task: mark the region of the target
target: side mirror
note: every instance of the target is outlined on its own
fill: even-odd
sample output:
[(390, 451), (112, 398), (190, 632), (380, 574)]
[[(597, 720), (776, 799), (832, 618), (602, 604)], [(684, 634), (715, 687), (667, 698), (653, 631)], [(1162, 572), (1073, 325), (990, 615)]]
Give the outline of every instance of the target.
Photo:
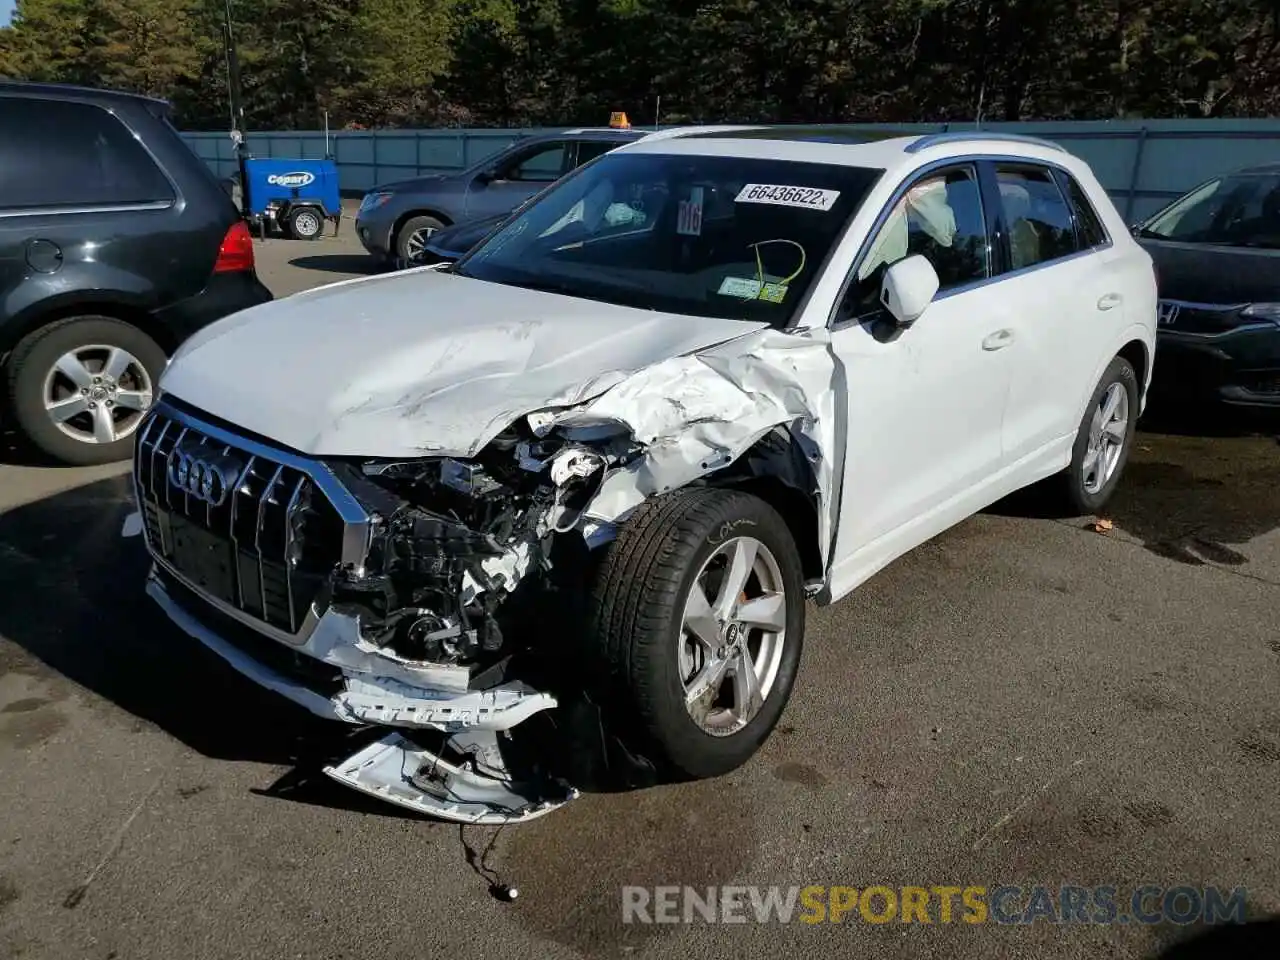
[(485, 168), (478, 173), (475, 178), (475, 182), (485, 185), (497, 179), (497, 172), (496, 168)]
[(891, 265), (884, 275), (881, 288), (881, 302), (900, 328), (908, 327), (920, 317), (938, 293), (940, 281), (934, 268), (928, 259), (921, 255), (913, 255)]

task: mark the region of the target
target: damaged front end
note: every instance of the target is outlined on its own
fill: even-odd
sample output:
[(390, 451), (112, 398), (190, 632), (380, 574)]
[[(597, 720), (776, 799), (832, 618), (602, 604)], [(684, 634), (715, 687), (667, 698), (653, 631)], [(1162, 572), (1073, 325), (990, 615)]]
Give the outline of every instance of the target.
[(831, 512), (832, 367), (825, 339), (768, 332), (728, 353), (677, 357), (622, 378), (595, 397), (525, 413), (467, 455), (343, 459), (302, 456), (240, 433), (170, 397), (157, 404), (140, 434), (135, 461), (136, 494), (154, 567), (148, 590), (177, 624), (258, 683), (325, 717), (393, 730), (325, 772), (348, 786), (411, 809), (463, 823), (506, 823), (543, 815), (576, 795), (563, 762), (571, 734), (555, 720), (584, 703), (574, 653), (592, 555), (643, 500), (691, 483), (779, 479), (811, 507), (818, 566), (826, 562)]
[[(348, 785), (438, 816), (475, 822), (506, 822), (547, 812), (576, 794), (552, 773), (523, 780), (513, 775), (508, 758), (512, 727), (560, 703), (554, 691), (564, 674), (569, 632), (567, 610), (579, 601), (580, 589), (567, 595), (554, 571), (557, 556), (573, 548), (556, 542), (557, 535), (573, 532), (608, 471), (637, 455), (634, 447), (614, 435), (591, 449), (556, 436), (539, 438), (524, 420), (493, 440), (475, 459), (433, 458), (411, 461), (372, 462), (339, 468), (338, 477), (366, 508), (371, 518), (366, 565), (337, 572), (332, 583), (331, 608), (359, 625), (360, 639), (393, 665), (431, 672), (442, 689), (421, 689), (386, 676), (350, 677), (334, 704), (352, 722), (450, 733), (442, 751), (433, 753), (397, 734), (326, 771)], [(403, 784), (400, 772), (418, 769)]]
[[(156, 563), (148, 590), (178, 624), (258, 682), (327, 718), (401, 729), (325, 772), (354, 788), (444, 819), (482, 823), (507, 822), (542, 815), (576, 794), (559, 776), (523, 757), (517, 774), (509, 761), (513, 727), (557, 705), (558, 662), (568, 642), (567, 609), (581, 600), (580, 580), (567, 595), (553, 571), (557, 555), (578, 557), (587, 550), (583, 537), (561, 538), (577, 528), (606, 475), (640, 453), (619, 428), (591, 431), (591, 447), (520, 420), (470, 459), (430, 457), (411, 460), (309, 461), (231, 434), (174, 403), (159, 406), (140, 438), (134, 479), (149, 547)], [(278, 640), (296, 652), (288, 663), (269, 648)], [(195, 615), (203, 599), (222, 616)], [(264, 644), (243, 626), (269, 637)]]

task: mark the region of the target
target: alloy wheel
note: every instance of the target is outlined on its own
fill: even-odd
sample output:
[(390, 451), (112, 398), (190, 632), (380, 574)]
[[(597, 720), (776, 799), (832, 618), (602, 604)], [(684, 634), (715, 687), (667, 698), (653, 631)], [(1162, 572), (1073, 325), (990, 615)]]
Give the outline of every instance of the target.
[(759, 714), (775, 683), (783, 656), (788, 599), (780, 566), (766, 545), (753, 537), (736, 537), (722, 543), (703, 565), (694, 580), (686, 600), (679, 640), (678, 660), (686, 707), (695, 723), (706, 733), (720, 738), (739, 732)]
[(150, 375), (143, 364), (127, 350), (109, 345), (86, 345), (62, 355), (45, 377), (43, 396), (45, 410), (54, 424), (63, 433), (83, 443), (109, 444), (129, 437), (136, 431), (153, 400), (153, 385)]
[(1129, 405), (1128, 392), (1123, 383), (1115, 382), (1104, 393), (1091, 420), (1089, 442), (1082, 465), (1084, 490), (1091, 496), (1102, 490), (1114, 475), (1120, 461), (1128, 435)]

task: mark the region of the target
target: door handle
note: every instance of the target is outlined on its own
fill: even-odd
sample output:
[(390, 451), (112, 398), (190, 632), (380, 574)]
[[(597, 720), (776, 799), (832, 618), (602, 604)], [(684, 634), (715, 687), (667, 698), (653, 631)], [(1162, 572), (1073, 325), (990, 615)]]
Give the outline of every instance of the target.
[(1106, 311), (1115, 308), (1123, 303), (1123, 297), (1117, 293), (1110, 293), (1101, 297), (1097, 303), (1097, 308), (1101, 311)]
[(1014, 332), (1008, 329), (1003, 329), (994, 332), (986, 337), (982, 342), (982, 348), (986, 351), (995, 351), (1003, 348), (1011, 344), (1014, 339)]

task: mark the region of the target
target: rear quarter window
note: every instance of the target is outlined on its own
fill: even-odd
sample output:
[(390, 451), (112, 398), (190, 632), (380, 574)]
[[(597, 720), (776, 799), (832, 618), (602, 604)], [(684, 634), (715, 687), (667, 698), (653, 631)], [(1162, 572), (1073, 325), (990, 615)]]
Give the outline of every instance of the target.
[(110, 112), (94, 104), (24, 97), (0, 98), (0, 209), (123, 205), (175, 200), (173, 186), (129, 128)]
[(1060, 170), (1057, 174), (1059, 182), (1076, 217), (1080, 248), (1087, 250), (1102, 246), (1109, 242), (1109, 237), (1095, 208), (1085, 191), (1075, 178)]

